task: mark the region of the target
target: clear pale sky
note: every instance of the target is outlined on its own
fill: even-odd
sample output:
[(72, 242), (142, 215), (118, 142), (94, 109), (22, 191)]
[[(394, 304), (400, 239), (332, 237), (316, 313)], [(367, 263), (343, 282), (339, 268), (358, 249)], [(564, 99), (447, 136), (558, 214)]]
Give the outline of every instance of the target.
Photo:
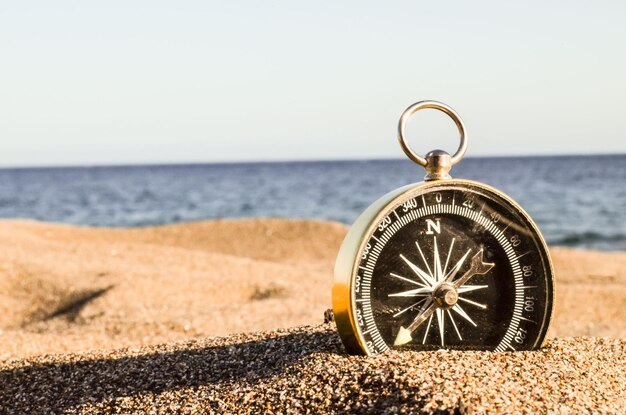
[[(409, 104), (422, 99), (444, 100), (461, 114), (469, 130), (469, 155), (626, 153), (626, 1), (536, 1), (513, 2), (325, 1), (104, 1), (13, 1), (0, 5), (0, 166), (370, 158), (403, 157), (395, 138), (398, 117)], [(453, 152), (457, 145), (455, 127), (442, 115), (429, 111), (418, 115), (409, 130), (412, 145), (422, 153), (438, 146)]]

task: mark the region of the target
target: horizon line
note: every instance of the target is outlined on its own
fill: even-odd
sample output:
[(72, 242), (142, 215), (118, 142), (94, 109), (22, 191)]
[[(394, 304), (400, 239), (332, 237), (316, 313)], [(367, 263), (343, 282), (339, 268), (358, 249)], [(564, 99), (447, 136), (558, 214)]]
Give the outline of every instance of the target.
[[(348, 162), (376, 162), (410, 160), (405, 157), (375, 157), (373, 158), (363, 157), (361, 158), (332, 158), (292, 159), (256, 160), (236, 160), (214, 161), (170, 161), (124, 162), (82, 163), (27, 165), (0, 165), (0, 170), (58, 169), (69, 168), (85, 169), (94, 168), (135, 167), (156, 167), (179, 166), (221, 165), (258, 164), (296, 164), (319, 163)], [(532, 154), (508, 155), (475, 155), (465, 156), (464, 159), (508, 159), (531, 158), (565, 158), (626, 156), (626, 152), (621, 153), (593, 153)]]

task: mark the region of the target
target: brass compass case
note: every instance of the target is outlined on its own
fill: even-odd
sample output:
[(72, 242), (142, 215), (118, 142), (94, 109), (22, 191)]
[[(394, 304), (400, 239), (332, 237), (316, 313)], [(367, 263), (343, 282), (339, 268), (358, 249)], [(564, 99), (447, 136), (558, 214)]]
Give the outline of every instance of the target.
[[(399, 138), (403, 148), (409, 157), (426, 168), (428, 174), (425, 181), (397, 189), (380, 198), (363, 212), (348, 232), (337, 257), (332, 296), (336, 325), (347, 351), (356, 354), (377, 354), (392, 348), (439, 349), (530, 350), (541, 346), (549, 327), (553, 304), (553, 269), (545, 241), (529, 215), (514, 201), (494, 188), (478, 182), (449, 178), (448, 170), (461, 159), (465, 150), (465, 130), (462, 121), (452, 109), (436, 101), (421, 101), (409, 107), (400, 120)], [(411, 114), (423, 108), (434, 108), (445, 112), (453, 118), (461, 134), (461, 146), (453, 158), (441, 151), (430, 152), (425, 160), (416, 155), (404, 142), (404, 125)]]

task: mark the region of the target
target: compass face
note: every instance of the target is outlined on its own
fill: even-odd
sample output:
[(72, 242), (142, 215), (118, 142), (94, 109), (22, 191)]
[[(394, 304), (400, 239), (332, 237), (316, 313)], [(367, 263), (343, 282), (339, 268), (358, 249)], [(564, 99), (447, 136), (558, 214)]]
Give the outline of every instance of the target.
[(363, 239), (354, 264), (350, 288), (352, 322), (362, 351), (369, 354), (380, 353), (392, 348), (439, 349), (529, 350), (540, 347), (548, 328), (552, 308), (553, 278), (549, 257), (543, 240), (536, 227), (519, 206), (493, 189), (470, 181), (449, 180), (420, 185), (399, 197), (383, 208)]

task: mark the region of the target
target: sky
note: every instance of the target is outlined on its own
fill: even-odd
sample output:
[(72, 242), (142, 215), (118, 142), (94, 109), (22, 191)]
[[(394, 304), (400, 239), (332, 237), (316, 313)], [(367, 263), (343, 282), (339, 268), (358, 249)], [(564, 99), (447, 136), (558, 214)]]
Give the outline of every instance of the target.
[[(396, 158), (405, 157), (395, 139), (398, 119), (404, 109), (415, 101), (430, 99), (446, 102), (460, 114), (468, 129), (468, 156), (626, 153), (626, 2), (620, 1), (471, 1), (448, 2), (404, 1), (167, 1), (59, 1), (1, 2), (0, 11), (0, 167), (25, 166)], [(408, 127), (409, 144), (420, 154), (438, 147), (454, 153), (459, 137), (452, 121), (433, 110), (417, 113)]]

